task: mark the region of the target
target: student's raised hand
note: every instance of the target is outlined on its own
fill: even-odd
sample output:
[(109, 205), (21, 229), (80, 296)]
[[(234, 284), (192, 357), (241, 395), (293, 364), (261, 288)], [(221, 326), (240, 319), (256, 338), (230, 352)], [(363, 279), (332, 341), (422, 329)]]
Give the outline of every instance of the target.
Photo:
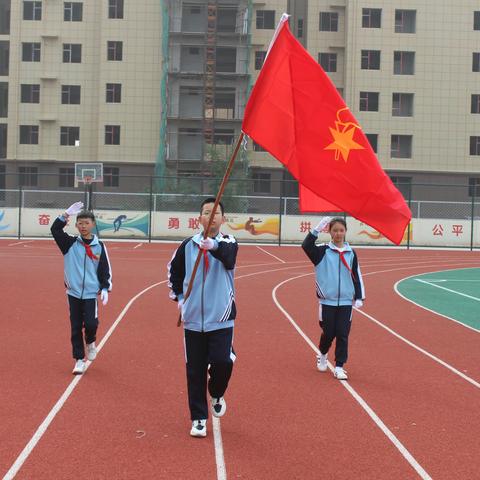
[(106, 289), (102, 289), (100, 296), (101, 302), (102, 300), (102, 305), (107, 305), (109, 297), (108, 290)]
[(363, 307), (363, 301), (360, 299), (358, 299), (354, 301), (354, 306), (355, 308), (359, 308)]
[(331, 217), (325, 216), (327, 217), (323, 217), (315, 228), (316, 231), (318, 232), (322, 232), (327, 225), (328, 225), (331, 220)]
[(79, 201), (80, 202), (76, 202), (66, 209), (65, 213), (70, 216), (71, 215), (75, 215), (79, 213), (83, 210), (84, 206), (83, 202)]
[(208, 237), (207, 238), (200, 240), (200, 248), (204, 250), (211, 250), (215, 248), (215, 242), (212, 238)]

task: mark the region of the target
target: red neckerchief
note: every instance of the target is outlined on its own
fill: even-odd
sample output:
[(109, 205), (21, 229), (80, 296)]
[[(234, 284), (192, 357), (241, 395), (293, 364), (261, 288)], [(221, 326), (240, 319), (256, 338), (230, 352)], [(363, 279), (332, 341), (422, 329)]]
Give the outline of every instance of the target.
[(99, 259), (93, 252), (90, 245), (82, 241), (81, 243), (84, 247), (86, 251), (86, 255), (91, 259), (95, 261), (98, 261)]
[(351, 275), (353, 280), (355, 280), (355, 276), (349, 265), (345, 258), (345, 251), (340, 251), (335, 249), (331, 249), (335, 252), (339, 254), (340, 258), (341, 261), (346, 268), (347, 268)]

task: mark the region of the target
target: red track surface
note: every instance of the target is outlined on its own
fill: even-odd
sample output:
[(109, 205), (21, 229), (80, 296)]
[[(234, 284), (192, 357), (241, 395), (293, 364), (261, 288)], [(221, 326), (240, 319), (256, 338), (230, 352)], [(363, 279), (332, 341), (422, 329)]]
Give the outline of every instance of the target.
[[(272, 301), (272, 290), (282, 281), (292, 279), (277, 290), (277, 300), (316, 345), (319, 332), (312, 274), (293, 280), (301, 274), (311, 274), (313, 270), (300, 248), (261, 247), (285, 263), (252, 246), (241, 246), (237, 272), (237, 301), (239, 313), (234, 342), (238, 357), (227, 396), (228, 414), (220, 421), (228, 479), (406, 479), (419, 477), (398, 450), (331, 373), (321, 374), (314, 369), (315, 354)], [(20, 479), (70, 479), (76, 477), (95, 479), (213, 479), (217, 476), (211, 422), (207, 440), (190, 439), (181, 329), (176, 328), (177, 309), (168, 299), (165, 283), (144, 293), (132, 305), (16, 476)], [(433, 479), (470, 479), (479, 477), (480, 389), (392, 335), (356, 311), (350, 338), (349, 382)], [(12, 241), (0, 241), (2, 301), (0, 320), (1, 355), (0, 384), (0, 475), (5, 474), (72, 380), (67, 309), (62, 281), (62, 259), (53, 242), (39, 241), (23, 244)], [(395, 295), (393, 283), (412, 274), (468, 266), (480, 266), (480, 253), (358, 249), (368, 295), (364, 311), (412, 342), (479, 382), (480, 378), (479, 334), (420, 308)], [(150, 285), (165, 280), (166, 266), (175, 245), (152, 244), (134, 249), (135, 243), (109, 243), (114, 288), (109, 305), (100, 311), (100, 340), (132, 297)]]

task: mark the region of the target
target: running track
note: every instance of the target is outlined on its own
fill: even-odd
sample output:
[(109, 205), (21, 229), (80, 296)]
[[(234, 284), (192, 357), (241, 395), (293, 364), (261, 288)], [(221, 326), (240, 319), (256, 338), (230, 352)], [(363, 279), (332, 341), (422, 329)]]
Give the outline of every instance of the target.
[[(480, 363), (479, 334), (403, 300), (392, 291), (397, 280), (418, 273), (480, 265), (479, 252), (382, 250), (358, 249), (367, 291), (366, 306), (354, 315), (351, 335), (348, 390), (329, 373), (321, 374), (314, 369), (315, 351), (319, 332), (311, 266), (299, 248), (241, 246), (237, 272), (237, 301), (239, 312), (234, 342), (238, 356), (227, 397), (228, 412), (218, 424), (222, 439), (215, 443), (210, 420), (208, 439), (190, 439), (181, 329), (176, 328), (177, 309), (168, 299), (165, 283), (149, 288), (124, 310), (131, 299), (148, 287), (165, 280), (166, 265), (175, 246), (162, 244), (108, 243), (114, 274), (114, 289), (109, 305), (100, 312), (99, 341), (124, 312), (92, 366), (79, 381), (35, 446), (22, 455), (16, 479), (68, 479), (76, 477), (95, 479), (353, 479), (474, 479), (480, 474), (478, 439), (480, 435)], [(12, 465), (72, 381), (67, 310), (62, 282), (62, 259), (53, 242), (2, 240), (0, 244), (2, 299), (0, 333), (2, 340), (0, 379), (0, 474), (12, 479)]]

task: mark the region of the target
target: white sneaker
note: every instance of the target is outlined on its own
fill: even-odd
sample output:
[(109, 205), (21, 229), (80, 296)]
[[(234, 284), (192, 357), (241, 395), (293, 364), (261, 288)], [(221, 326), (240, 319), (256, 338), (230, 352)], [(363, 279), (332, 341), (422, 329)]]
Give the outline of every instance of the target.
[(86, 349), (87, 359), (90, 361), (96, 360), (95, 359), (97, 355), (97, 349), (94, 341), (91, 343), (86, 345)]
[(344, 367), (340, 367), (336, 366), (334, 370), (334, 375), (337, 379), (342, 380), (346, 380), (348, 379), (347, 372), (342, 368)]
[(80, 375), (84, 373), (86, 365), (84, 360), (82, 359), (80, 359), (76, 361), (74, 368), (72, 372), (75, 375)]
[(327, 371), (328, 367), (327, 358), (327, 354), (324, 355), (320, 353), (320, 355), (317, 355), (317, 359), (316, 364), (318, 370), (322, 372), (323, 372)]
[(223, 397), (216, 398), (212, 397), (211, 398), (211, 407), (212, 415), (216, 417), (221, 417), (225, 414), (226, 410), (226, 403)]
[(191, 436), (196, 437), (206, 437), (207, 433), (206, 422), (207, 422), (206, 418), (201, 420), (194, 420), (192, 423), (192, 427), (190, 433)]

